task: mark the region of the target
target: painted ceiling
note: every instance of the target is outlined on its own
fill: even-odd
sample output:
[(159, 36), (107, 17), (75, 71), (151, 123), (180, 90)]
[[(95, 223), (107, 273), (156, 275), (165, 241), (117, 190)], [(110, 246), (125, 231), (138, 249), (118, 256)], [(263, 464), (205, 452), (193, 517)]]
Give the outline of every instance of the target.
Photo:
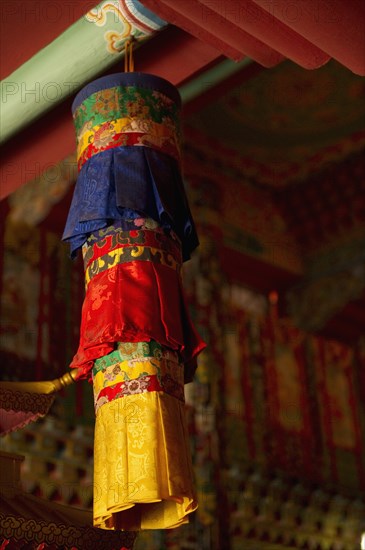
[(308, 71), (288, 61), (272, 69), (263, 71), (254, 77), (226, 90), (220, 98), (200, 109), (186, 124), (186, 132), (190, 139), (201, 134), (208, 135), (210, 140), (207, 146), (223, 152), (220, 144), (224, 145), (224, 153), (231, 163), (247, 177), (247, 174), (258, 183), (281, 188), (288, 183), (304, 179), (328, 162), (338, 162), (351, 153), (365, 147), (365, 79), (356, 75), (333, 60), (316, 71)]

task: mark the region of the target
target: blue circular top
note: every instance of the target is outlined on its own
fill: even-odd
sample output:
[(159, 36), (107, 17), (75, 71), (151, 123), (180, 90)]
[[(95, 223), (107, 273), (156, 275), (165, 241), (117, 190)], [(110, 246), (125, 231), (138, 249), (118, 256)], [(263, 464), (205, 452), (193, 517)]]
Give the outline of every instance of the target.
[(130, 72), (126, 73), (117, 73), (105, 76), (95, 80), (89, 83), (79, 91), (74, 100), (72, 106), (72, 113), (91, 95), (99, 91), (120, 86), (133, 86), (155, 90), (162, 93), (171, 99), (180, 107), (181, 105), (181, 97), (176, 87), (168, 81), (155, 75), (138, 72)]

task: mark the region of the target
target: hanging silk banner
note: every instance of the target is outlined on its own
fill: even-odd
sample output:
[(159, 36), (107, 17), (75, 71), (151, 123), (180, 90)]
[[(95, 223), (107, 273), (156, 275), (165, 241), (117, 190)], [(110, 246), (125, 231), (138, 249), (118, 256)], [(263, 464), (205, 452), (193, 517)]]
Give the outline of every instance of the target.
[(73, 258), (81, 248), (84, 262), (86, 292), (82, 312), (79, 347), (70, 366), (93, 382), (96, 417), (94, 457), (94, 525), (106, 529), (138, 530), (172, 528), (188, 521), (188, 515), (197, 508), (184, 409), (184, 383), (192, 380), (196, 366), (196, 356), (205, 346), (191, 322), (181, 281), (181, 267), (199, 243), (180, 174), (180, 118), (181, 100), (175, 87), (161, 78), (140, 73), (126, 73), (102, 77), (80, 91), (72, 106), (77, 135), (79, 174), (63, 237), (69, 243)]

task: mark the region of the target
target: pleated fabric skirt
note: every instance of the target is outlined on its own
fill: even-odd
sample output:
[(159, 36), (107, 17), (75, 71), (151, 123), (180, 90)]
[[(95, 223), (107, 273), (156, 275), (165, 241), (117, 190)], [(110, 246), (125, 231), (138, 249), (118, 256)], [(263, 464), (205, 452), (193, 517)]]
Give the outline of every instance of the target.
[(94, 458), (94, 525), (99, 528), (128, 530), (173, 528), (187, 522), (189, 514), (197, 508), (184, 407), (184, 383), (192, 378), (196, 364), (196, 356), (205, 346), (191, 322), (181, 283), (181, 269), (182, 255), (180, 241), (173, 232), (167, 233), (151, 219), (135, 219), (115, 224), (90, 235), (83, 247), (86, 293), (82, 314), (80, 346), (71, 366), (80, 369), (85, 377), (92, 377), (96, 416)]

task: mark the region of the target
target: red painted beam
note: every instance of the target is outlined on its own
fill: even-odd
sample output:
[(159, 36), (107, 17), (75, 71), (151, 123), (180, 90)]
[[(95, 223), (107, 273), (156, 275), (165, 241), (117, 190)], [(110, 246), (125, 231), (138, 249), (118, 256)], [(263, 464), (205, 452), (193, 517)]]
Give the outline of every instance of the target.
[(38, 177), (48, 168), (55, 166), (68, 155), (72, 153), (76, 147), (71, 112), (71, 100), (64, 103), (9, 140), (2, 148), (2, 153), (0, 163), (0, 199), (4, 198), (27, 182)]
[[(256, 4), (251, 0), (241, 0), (238, 2), (235, 0), (224, 0), (224, 2), (211, 2), (211, 0), (199, 0), (205, 7), (214, 6), (215, 11), (221, 16), (221, 20), (226, 22), (222, 26), (230, 22), (235, 24), (238, 29), (241, 29), (268, 47), (301, 66), (307, 69), (312, 69), (320, 67), (328, 61), (330, 57), (315, 44), (305, 38), (281, 21)], [(164, 0), (171, 4), (174, 0)], [(206, 24), (210, 24), (209, 18)], [(245, 47), (244, 41), (241, 47)]]
[[(234, 18), (229, 19), (217, 9), (221, 4), (212, 2), (199, 2), (195, 0), (187, 0), (183, 2), (177, 2), (173, 0), (142, 0), (143, 4), (162, 18), (167, 21), (183, 29), (187, 32), (210, 44), (226, 56), (236, 61), (248, 56), (265, 67), (273, 67), (283, 60), (284, 56), (279, 53), (262, 41), (253, 36), (240, 26)], [(222, 2), (222, 8), (227, 2)]]
[(187, 0), (180, 2), (173, 0), (142, 0), (145, 5), (164, 19), (180, 27), (213, 45), (223, 53), (235, 60), (240, 59), (237, 52), (247, 56), (267, 67), (273, 66), (287, 57), (306, 69), (313, 69), (321, 66), (329, 60), (330, 56), (300, 34), (250, 0), (224, 0), (224, 2), (217, 2), (210, 0)]
[(365, 0), (307, 0), (300, 2), (294, 2), (290, 0), (251, 0), (258, 6), (267, 12), (267, 15), (280, 21), (288, 27), (304, 37), (355, 73), (364, 76), (365, 72)]
[(149, 72), (158, 76), (165, 78), (177, 86), (181, 85), (184, 82), (191, 79), (202, 71), (221, 60), (222, 56), (220, 51), (206, 43), (178, 28), (171, 26), (161, 32), (147, 43), (141, 46), (135, 53), (135, 70), (140, 71)]

